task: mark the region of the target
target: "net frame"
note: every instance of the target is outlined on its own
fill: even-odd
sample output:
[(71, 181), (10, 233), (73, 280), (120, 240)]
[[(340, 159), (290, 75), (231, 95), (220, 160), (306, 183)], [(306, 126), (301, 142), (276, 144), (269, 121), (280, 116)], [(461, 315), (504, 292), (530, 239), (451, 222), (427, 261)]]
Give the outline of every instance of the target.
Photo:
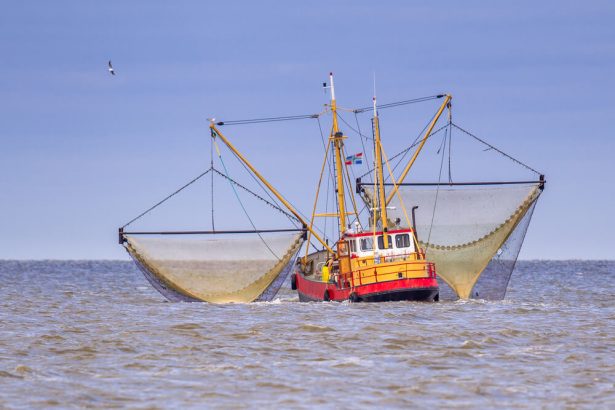
[[(439, 259), (434, 253), (458, 252), (475, 245), (506, 228), (505, 224), (509, 224), (510, 231), (503, 238), (502, 243), (489, 260), (478, 272), (468, 285), (462, 286), (444, 275), (439, 275), (439, 280), (443, 287), (443, 292), (450, 300), (451, 291), (459, 298), (477, 298), (495, 300), (503, 299), (526, 233), (537, 201), (544, 188), (546, 181), (542, 174), (538, 180), (506, 181), (447, 182), (418, 182), (397, 184), (397, 187), (434, 187), (438, 189), (447, 187), (484, 186), (529, 185), (535, 187), (525, 199), (510, 216), (491, 232), (483, 237), (459, 246), (442, 246), (429, 244), (421, 241), (421, 246), (425, 248), (428, 259), (431, 250), (432, 258)], [(369, 189), (372, 184), (362, 184), (359, 177), (356, 182), (356, 192), (362, 196), (367, 204), (370, 200)], [(391, 182), (384, 186), (395, 186)], [(413, 215), (413, 227), (416, 229)], [(436, 271), (439, 265), (436, 261)], [(368, 187), (367, 191), (362, 185)], [(505, 232), (499, 232), (501, 236)]]
[[(119, 232), (119, 240), (144, 276), (148, 282), (168, 300), (174, 302), (191, 302), (200, 301), (216, 303), (244, 303), (256, 301), (270, 301), (274, 298), (296, 263), (299, 251), (303, 247), (306, 237), (306, 229), (229, 230), (213, 231), (125, 231), (120, 227)], [(227, 292), (203, 292), (190, 287), (189, 282), (178, 280), (177, 276), (169, 273), (169, 269), (159, 266), (161, 261), (150, 257), (136, 246), (132, 238), (140, 236), (188, 236), (205, 235), (206, 237), (214, 235), (255, 234), (264, 242), (261, 234), (274, 233), (293, 233), (297, 234), (289, 249), (288, 248), (281, 258), (272, 252), (277, 260), (270, 268), (240, 289)], [(204, 264), (221, 261), (214, 260), (201, 259), (199, 263)], [(270, 256), (267, 260), (273, 260)]]

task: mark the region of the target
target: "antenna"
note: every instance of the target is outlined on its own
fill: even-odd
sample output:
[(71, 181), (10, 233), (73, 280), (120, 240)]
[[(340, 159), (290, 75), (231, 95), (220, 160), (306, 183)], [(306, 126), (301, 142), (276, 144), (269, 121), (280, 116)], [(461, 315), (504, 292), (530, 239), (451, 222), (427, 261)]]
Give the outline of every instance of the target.
[(329, 89), (331, 90), (331, 100), (335, 100), (335, 94), (334, 87), (333, 74), (331, 71), (329, 74), (329, 84), (328, 86), (326, 82), (323, 82), (323, 89), (326, 95), (326, 90)]
[(374, 117), (377, 117), (377, 105), (376, 100), (377, 102), (376, 95), (376, 75), (374, 70), (373, 77), (373, 111)]
[[(326, 82), (321, 83), (323, 84), (323, 89), (326, 95), (326, 90), (329, 89), (331, 89), (332, 96), (334, 97), (333, 75), (333, 74), (331, 71), (329, 74), (329, 84), (328, 86)], [(332, 99), (334, 99), (333, 97)]]
[(374, 70), (373, 75), (373, 92), (375, 98), (376, 95), (376, 74)]

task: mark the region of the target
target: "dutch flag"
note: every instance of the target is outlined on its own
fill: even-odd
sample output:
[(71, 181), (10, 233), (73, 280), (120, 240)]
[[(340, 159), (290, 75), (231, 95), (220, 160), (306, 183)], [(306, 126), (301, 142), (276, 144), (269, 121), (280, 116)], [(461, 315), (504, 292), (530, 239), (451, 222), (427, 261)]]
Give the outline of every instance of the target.
[(348, 156), (346, 158), (345, 164), (348, 165), (358, 164), (362, 164), (362, 160), (363, 152)]

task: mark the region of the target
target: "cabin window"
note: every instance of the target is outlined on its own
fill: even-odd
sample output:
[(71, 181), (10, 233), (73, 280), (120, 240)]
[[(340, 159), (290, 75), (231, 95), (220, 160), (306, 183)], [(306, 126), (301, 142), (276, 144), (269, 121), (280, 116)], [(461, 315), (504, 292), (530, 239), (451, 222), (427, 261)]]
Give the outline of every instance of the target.
[(356, 245), (356, 241), (354, 240), (350, 240), (349, 243), (350, 247), (350, 251), (353, 253), (355, 253), (357, 249)]
[(348, 251), (347, 242), (343, 241), (339, 241), (341, 242), (338, 242), (338, 254), (341, 255), (347, 255), (348, 253)]
[(410, 247), (411, 243), (410, 242), (410, 235), (408, 234), (400, 234), (396, 235), (395, 240), (396, 248), (406, 248)]
[[(378, 248), (381, 249), (385, 249), (384, 244), (384, 239), (382, 235), (380, 236), (378, 236)], [(392, 248), (392, 239), (390, 235), (387, 235), (388, 243), (388, 249)]]
[(360, 246), (362, 251), (368, 251), (373, 250), (373, 242), (372, 237), (368, 237), (360, 239)]

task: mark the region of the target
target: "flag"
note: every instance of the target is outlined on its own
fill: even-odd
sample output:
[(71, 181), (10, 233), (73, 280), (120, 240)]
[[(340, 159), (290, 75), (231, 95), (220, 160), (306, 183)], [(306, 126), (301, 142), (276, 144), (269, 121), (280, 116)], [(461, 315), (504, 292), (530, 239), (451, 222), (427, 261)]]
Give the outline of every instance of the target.
[(346, 165), (361, 164), (362, 164), (362, 158), (363, 154), (362, 152), (349, 156), (347, 156), (345, 162)]

